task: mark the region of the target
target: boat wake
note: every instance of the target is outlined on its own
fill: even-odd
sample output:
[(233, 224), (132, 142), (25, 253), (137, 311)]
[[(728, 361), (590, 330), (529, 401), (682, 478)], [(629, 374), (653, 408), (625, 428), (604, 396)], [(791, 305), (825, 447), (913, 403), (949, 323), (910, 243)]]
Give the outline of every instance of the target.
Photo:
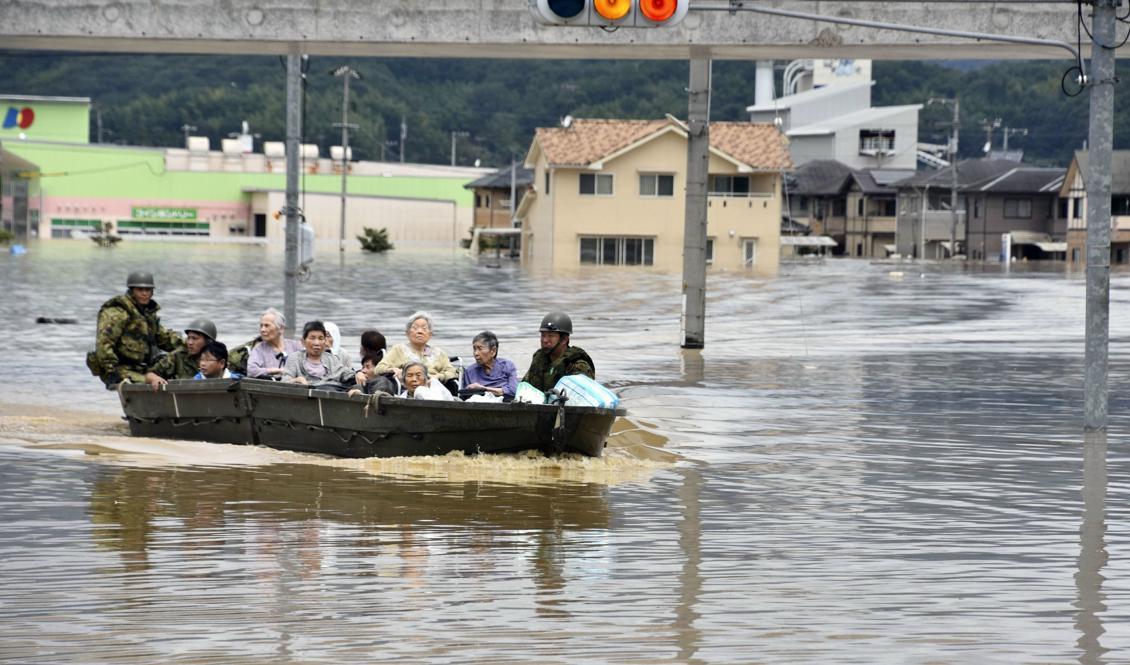
[(435, 456), (348, 459), (255, 446), (131, 437), (127, 425), (119, 419), (95, 413), (0, 403), (0, 446), (33, 454), (51, 454), (103, 464), (134, 467), (240, 467), (282, 464), (305, 464), (354, 470), (367, 475), (405, 480), (478, 481), (523, 484), (574, 482), (614, 485), (648, 480), (654, 472), (673, 466), (681, 458), (661, 448), (666, 440), (649, 425), (624, 418), (616, 422), (603, 457), (593, 458), (575, 454), (548, 456), (532, 451), (510, 454), (468, 455), (458, 452)]

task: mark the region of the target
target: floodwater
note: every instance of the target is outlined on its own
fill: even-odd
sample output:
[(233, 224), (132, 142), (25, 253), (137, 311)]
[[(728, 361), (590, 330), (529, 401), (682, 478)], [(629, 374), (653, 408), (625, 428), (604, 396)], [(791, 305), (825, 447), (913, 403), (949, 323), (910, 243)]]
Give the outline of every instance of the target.
[[(28, 255), (0, 257), (0, 591), (0, 660), (19, 663), (552, 662), (1118, 663), (1130, 661), (1130, 353), (1130, 274), (1112, 276), (1111, 425), (1107, 436), (1083, 437), (1082, 422), (1083, 277), (1044, 267), (963, 269), (839, 260), (785, 268), (775, 280), (723, 273), (710, 276), (706, 350), (679, 351), (680, 278), (635, 269), (544, 275), (476, 264), (460, 253), (397, 250), (386, 256), (322, 256), (299, 296), (299, 319), (324, 318), (338, 322), (352, 350), (363, 327), (378, 326), (397, 342), (406, 316), (422, 307), (435, 314), (438, 345), (468, 357), (471, 337), (485, 327), (500, 335), (503, 353), (525, 369), (543, 312), (559, 306), (573, 314), (576, 344), (591, 352), (600, 378), (617, 389), (630, 413), (601, 461), (528, 456), (348, 461), (244, 447), (126, 437), (117, 402), (82, 366), (99, 302), (119, 291), (128, 269), (153, 268), (167, 325), (209, 315), (229, 343), (253, 337), (258, 310), (281, 305), (281, 248), (129, 243), (109, 251), (69, 241), (32, 244)], [(77, 317), (79, 325), (35, 325), (36, 316)]]

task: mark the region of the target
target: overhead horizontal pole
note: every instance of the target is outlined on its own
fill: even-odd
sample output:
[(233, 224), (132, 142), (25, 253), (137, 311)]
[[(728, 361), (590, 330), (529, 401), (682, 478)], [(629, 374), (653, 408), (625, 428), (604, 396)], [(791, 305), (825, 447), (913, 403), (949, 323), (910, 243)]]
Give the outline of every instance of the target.
[[(104, 52), (273, 54), (286, 55), (294, 44), (301, 52), (313, 55), (408, 57), (691, 59), (693, 52), (713, 60), (808, 58), (927, 59), (935, 58), (1008, 59), (1052, 58), (1075, 38), (1076, 6), (1067, 2), (875, 2), (795, 0), (770, 6), (781, 11), (809, 9), (844, 20), (835, 25), (710, 10), (726, 3), (693, 1), (687, 19), (672, 28), (602, 30), (598, 28), (569, 28), (536, 24), (526, 0), (464, 0), (460, 2), (424, 3), (407, 0), (340, 0), (329, 4), (316, 0), (258, 0), (254, 3), (233, 3), (226, 0), (117, 0), (105, 3), (23, 0), (0, 4), (0, 43), (7, 49), (71, 50)], [(1024, 39), (978, 42), (941, 34), (916, 34), (851, 25), (848, 20), (874, 21)]]

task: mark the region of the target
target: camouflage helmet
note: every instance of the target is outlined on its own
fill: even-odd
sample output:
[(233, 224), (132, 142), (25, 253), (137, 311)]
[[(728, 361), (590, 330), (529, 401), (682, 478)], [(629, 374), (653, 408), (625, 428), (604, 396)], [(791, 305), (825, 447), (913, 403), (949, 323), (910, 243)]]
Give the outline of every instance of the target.
[(571, 335), (572, 331), (572, 323), (570, 317), (563, 312), (555, 311), (548, 314), (543, 318), (539, 330), (542, 332), (553, 332), (561, 334)]
[(217, 336), (217, 330), (215, 325), (211, 320), (205, 319), (196, 319), (189, 324), (184, 330), (185, 333), (192, 332), (196, 332), (205, 336), (211, 340), (215, 340)]
[(155, 288), (153, 276), (151, 272), (138, 271), (130, 272), (127, 278), (127, 288)]

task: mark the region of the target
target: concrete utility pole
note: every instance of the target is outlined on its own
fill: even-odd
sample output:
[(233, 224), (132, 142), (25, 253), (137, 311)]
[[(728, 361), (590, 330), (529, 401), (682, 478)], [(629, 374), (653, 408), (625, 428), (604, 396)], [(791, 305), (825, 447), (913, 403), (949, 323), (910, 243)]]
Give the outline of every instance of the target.
[(709, 159), (709, 130), (711, 75), (711, 59), (696, 56), (689, 61), (687, 168), (684, 235), (683, 268), (682, 348), (704, 348), (707, 222), (707, 186)]
[(457, 146), (457, 137), (468, 137), (470, 132), (462, 131), (453, 131), (450, 132), (451, 136), (451, 166), (456, 166)]
[(402, 115), (400, 126), (399, 151), (399, 159), (400, 163), (405, 163), (405, 146), (408, 133), (408, 128), (403, 116)]
[(286, 179), (285, 212), (286, 218), (285, 243), (284, 315), (291, 332), (296, 328), (296, 298), (298, 266), (299, 211), (298, 204), (299, 160), (302, 114), (302, 56), (298, 53), (297, 48), (292, 48), (287, 58), (286, 113)]
[(347, 181), (349, 157), (349, 129), (358, 127), (348, 123), (348, 111), (349, 87), (351, 79), (360, 80), (360, 74), (345, 64), (331, 72), (334, 77), (339, 77), (343, 79), (342, 122), (334, 124), (342, 128), (342, 165), (339, 253), (345, 253), (347, 186)]
[(1010, 128), (1005, 125), (1003, 133), (1003, 144), (1002, 151), (1007, 158), (1009, 139), (1010, 135), (1014, 134), (1022, 136), (1026, 136), (1028, 133), (1028, 128)]
[(951, 215), (950, 254), (952, 258), (957, 255), (956, 237), (958, 222), (957, 202), (958, 198), (958, 175), (957, 170), (960, 121), (960, 99), (956, 96), (953, 100), (953, 115), (951, 139), (950, 165), (951, 171)]
[(1108, 423), (1108, 366), (1111, 214), (1111, 182), (1115, 70), (1116, 8), (1120, 0), (1093, 0), (1092, 30), (1093, 40), (1090, 78), (1089, 145), (1087, 170), (1085, 175), (1087, 199), (1086, 221), (1087, 227), (1086, 254), (1086, 320), (1084, 384), (1084, 426), (1087, 431), (1105, 430)]

